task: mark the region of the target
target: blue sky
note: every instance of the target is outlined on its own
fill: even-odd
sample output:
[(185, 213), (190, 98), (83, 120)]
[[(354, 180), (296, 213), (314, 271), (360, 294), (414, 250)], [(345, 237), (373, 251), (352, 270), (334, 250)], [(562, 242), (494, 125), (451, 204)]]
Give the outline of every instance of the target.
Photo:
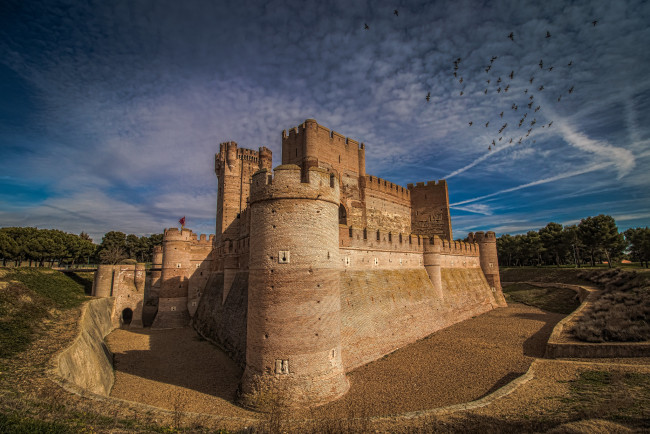
[(409, 182), (448, 179), (454, 238), (479, 229), (513, 234), (539, 228), (551, 221), (570, 225), (584, 217), (604, 213), (615, 217), (620, 229), (648, 225), (650, 216), (650, 2), (638, 1), (294, 1), (25, 1), (0, 1), (0, 226), (32, 226), (90, 233), (96, 242), (110, 229), (139, 234), (160, 233), (186, 215), (188, 227), (202, 233), (214, 233), (217, 183), (213, 158), (220, 142), (233, 140), (243, 147), (267, 146), (274, 152), (274, 165), (280, 164), (281, 132), (310, 118), (366, 145), (367, 172), (405, 186)]

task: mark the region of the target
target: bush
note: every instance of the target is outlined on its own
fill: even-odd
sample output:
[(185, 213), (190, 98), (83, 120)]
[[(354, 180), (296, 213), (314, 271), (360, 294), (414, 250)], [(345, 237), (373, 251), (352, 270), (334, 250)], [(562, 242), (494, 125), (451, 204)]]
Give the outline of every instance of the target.
[(603, 271), (595, 270), (584, 272), (582, 277), (586, 278), (604, 287), (602, 294), (580, 318), (571, 331), (576, 338), (589, 342), (617, 342), (644, 341), (650, 339), (650, 325), (648, 320), (650, 316), (650, 282), (646, 275), (635, 272), (628, 272), (617, 269)]

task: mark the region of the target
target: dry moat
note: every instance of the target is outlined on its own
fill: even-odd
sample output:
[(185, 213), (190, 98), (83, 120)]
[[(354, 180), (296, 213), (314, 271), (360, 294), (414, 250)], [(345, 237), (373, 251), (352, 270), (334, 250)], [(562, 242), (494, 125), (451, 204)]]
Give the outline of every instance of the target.
[[(471, 401), (490, 393), (526, 372), (533, 359), (543, 356), (546, 342), (554, 326), (564, 315), (545, 312), (533, 307), (513, 303), (507, 308), (497, 309), (442, 330), (348, 374), (351, 384), (350, 391), (341, 399), (310, 412), (305, 412), (305, 417), (336, 417), (389, 415), (444, 406)], [(246, 416), (251, 414), (233, 403), (242, 371), (227, 355), (200, 337), (190, 328), (171, 330), (116, 330), (107, 337), (108, 346), (115, 354), (115, 382), (111, 396), (171, 409), (232, 416)]]

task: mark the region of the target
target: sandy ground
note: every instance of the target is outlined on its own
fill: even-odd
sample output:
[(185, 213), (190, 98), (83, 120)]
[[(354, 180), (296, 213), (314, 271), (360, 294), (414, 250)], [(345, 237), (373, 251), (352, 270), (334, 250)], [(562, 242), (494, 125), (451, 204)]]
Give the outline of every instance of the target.
[[(534, 359), (543, 355), (545, 344), (554, 326), (564, 315), (544, 312), (536, 308), (513, 303), (509, 307), (495, 310), (440, 331), (348, 374), (351, 384), (349, 394), (337, 401), (303, 415), (309, 417), (337, 417), (390, 415), (471, 401), (492, 392), (526, 371)], [(202, 339), (190, 328), (172, 330), (116, 330), (107, 337), (108, 346), (115, 355), (116, 380), (111, 396), (171, 409), (232, 416), (250, 417), (251, 413), (232, 403), (242, 371), (220, 350)]]

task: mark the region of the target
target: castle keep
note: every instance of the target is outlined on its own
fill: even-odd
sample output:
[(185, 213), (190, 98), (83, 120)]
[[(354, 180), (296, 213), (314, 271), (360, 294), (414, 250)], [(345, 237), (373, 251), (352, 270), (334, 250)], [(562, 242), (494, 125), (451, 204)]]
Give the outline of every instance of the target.
[(215, 236), (197, 238), (189, 229), (165, 229), (163, 247), (155, 252), (150, 295), (158, 299), (158, 310), (152, 326), (160, 328), (178, 327), (191, 323), (200, 334), (223, 347), (244, 369), (240, 387), (245, 397), (263, 381), (282, 385), (296, 405), (320, 405), (344, 395), (350, 386), (345, 373), (452, 324), (506, 304), (500, 286), (495, 236), (493, 232), (469, 234), (467, 241), (453, 241), (446, 181), (409, 184), (406, 188), (365, 173), (365, 146), (309, 120), (282, 134), (282, 164), (272, 171), (272, 152), (263, 146), (259, 151), (239, 148), (235, 142), (222, 143), (214, 161), (218, 187)]

